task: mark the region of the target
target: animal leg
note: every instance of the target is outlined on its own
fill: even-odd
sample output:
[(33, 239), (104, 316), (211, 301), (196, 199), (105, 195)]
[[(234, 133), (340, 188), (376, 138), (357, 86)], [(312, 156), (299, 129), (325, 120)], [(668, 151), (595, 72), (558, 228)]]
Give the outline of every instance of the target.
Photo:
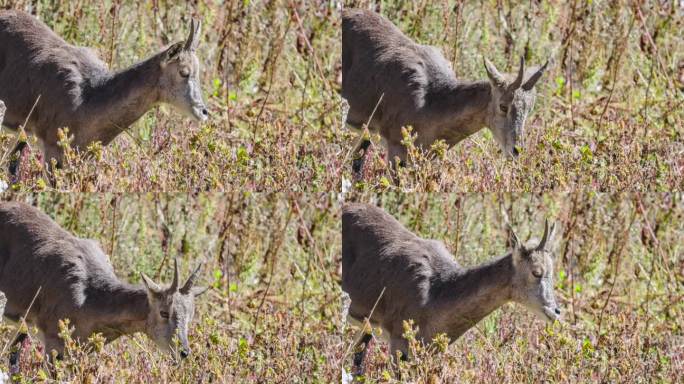
[[(44, 342), (43, 341), (44, 347), (43, 352), (45, 357), (46, 367), (53, 380), (57, 378), (57, 372), (55, 364), (55, 357), (58, 361), (63, 359), (64, 349), (65, 348), (63, 340), (57, 336), (57, 333), (50, 333), (50, 336), (43, 334)], [(53, 356), (53, 351), (57, 352), (54, 358)]]
[(352, 169), (354, 176), (354, 178), (358, 180), (363, 178), (363, 168), (368, 154), (368, 150), (372, 143), (365, 133), (361, 138), (353, 152)]
[(363, 375), (365, 371), (365, 359), (369, 352), (372, 346), (373, 338), (372, 334), (368, 333), (365, 333), (356, 345), (354, 349), (356, 351), (353, 356), (353, 364), (352, 375), (357, 376)]
[(13, 342), (11, 350), (9, 357), (10, 375), (14, 375), (19, 373), (20, 369), (20, 361), (25, 341), (28, 339), (28, 334), (24, 333), (19, 333)]
[(22, 152), (27, 145), (26, 141), (20, 140), (12, 151), (10, 156), (9, 169), (9, 173), (11, 177), (13, 182), (15, 182), (17, 177), (20, 161), (22, 156)]
[(49, 168), (51, 165), (52, 159), (56, 159), (56, 168), (62, 168), (63, 152), (61, 148), (56, 144), (48, 144), (44, 142), (43, 147), (44, 162)]
[(48, 177), (51, 185), (54, 187), (56, 186), (56, 181), (52, 164), (52, 159), (56, 160), (56, 168), (62, 168), (63, 152), (59, 146), (55, 144), (48, 144), (43, 141), (43, 162), (47, 171), (48, 169)]
[[(388, 142), (388, 155), (389, 159), (390, 169), (395, 170), (397, 165), (402, 166), (406, 165), (407, 154), (407, 150), (405, 146), (400, 143), (392, 142)], [(396, 161), (398, 157), (398, 162)]]
[(395, 359), (397, 354), (396, 355), (397, 350), (401, 352), (400, 360), (404, 361), (408, 360), (408, 341), (402, 337), (392, 337), (390, 341), (390, 351), (392, 355), (393, 359)]
[(52, 352), (55, 351), (57, 352), (56, 358), (59, 360), (63, 360), (64, 346), (64, 341), (55, 334), (54, 336), (45, 336), (45, 353), (49, 362), (52, 362)]

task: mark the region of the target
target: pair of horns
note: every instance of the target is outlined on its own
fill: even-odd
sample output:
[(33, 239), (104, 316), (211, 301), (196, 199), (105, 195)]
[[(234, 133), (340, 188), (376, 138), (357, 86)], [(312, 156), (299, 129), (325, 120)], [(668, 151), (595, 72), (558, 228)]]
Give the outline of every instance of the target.
[[(198, 265), (185, 283), (180, 289), (178, 288), (179, 284), (179, 269), (178, 265), (177, 260), (174, 259), (174, 274), (172, 282), (170, 286), (165, 292), (179, 292), (185, 295), (190, 293), (196, 282), (197, 277), (202, 264)], [(148, 277), (144, 274), (141, 274), (146, 286), (152, 291), (159, 293), (165, 291), (155, 283)]]
[[(543, 251), (546, 247), (550, 237), (550, 233), (553, 233), (555, 229), (555, 222), (549, 230), (549, 226), (548, 219), (545, 219), (545, 223), (544, 232), (541, 240), (535, 250), (539, 251)], [(511, 239), (515, 247), (521, 244), (518, 238), (509, 222), (505, 216), (507, 226), (511, 235)]]
[(199, 43), (199, 38), (201, 30), (201, 21), (192, 19), (190, 24), (190, 28), (189, 35), (184, 47), (184, 50), (192, 52), (196, 51), (197, 47)]
[(536, 70), (534, 74), (523, 84), (524, 71), (524, 66), (525, 64), (524, 59), (521, 55), (519, 69), (515, 80), (511, 83), (507, 85), (507, 83), (504, 77), (488, 59), (484, 58), (484, 63), (487, 74), (492, 83), (501, 89), (508, 93), (512, 92), (517, 89), (521, 88), (526, 91), (531, 90), (547, 68), (549, 61), (547, 60), (545, 64)]

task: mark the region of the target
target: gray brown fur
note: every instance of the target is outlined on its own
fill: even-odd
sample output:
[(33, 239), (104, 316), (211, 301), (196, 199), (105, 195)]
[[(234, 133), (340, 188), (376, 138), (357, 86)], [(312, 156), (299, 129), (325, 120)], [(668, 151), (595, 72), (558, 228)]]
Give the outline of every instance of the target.
[[(199, 42), (200, 24), (193, 21), (187, 42), (175, 44), (148, 59), (119, 72), (111, 72), (92, 50), (68, 44), (38, 19), (21, 11), (6, 10), (0, 12), (0, 97), (5, 102), (7, 109), (4, 124), (11, 129), (17, 129), (30, 116), (26, 129), (40, 140), (46, 161), (53, 158), (59, 161), (63, 157), (58, 144), (58, 129), (67, 127), (74, 138), (72, 146), (83, 149), (95, 141), (106, 145), (158, 103), (168, 103), (199, 120), (205, 120), (208, 114), (201, 93), (199, 82), (199, 62), (194, 52)], [(181, 70), (190, 76), (181, 77)]]
[[(427, 149), (437, 140), (443, 140), (451, 147), (486, 126), (490, 128), (495, 138), (507, 155), (518, 156), (517, 147), (522, 146), (523, 131), (525, 118), (534, 105), (535, 93), (534, 85), (547, 66), (525, 72), (521, 61), (520, 82), (516, 76), (501, 75), (491, 63), (485, 62), (489, 80), (479, 81), (457, 80), (450, 64), (436, 47), (417, 44), (407, 37), (389, 20), (374, 12), (356, 9), (343, 10), (342, 41), (342, 95), (350, 105), (347, 121), (350, 125), (360, 127), (370, 120), (369, 129), (378, 131), (387, 143), (390, 158), (393, 162), (396, 155), (403, 162), (406, 158), (406, 149), (401, 144), (402, 138), (401, 127), (412, 125), (417, 136), (416, 143)], [(501, 105), (509, 109), (507, 114), (501, 110)], [(371, 115), (377, 104), (377, 110)]]
[[(160, 287), (143, 275), (145, 286), (131, 285), (122, 281), (116, 276), (107, 256), (103, 253), (96, 241), (78, 238), (59, 227), (49, 216), (24, 203), (2, 202), (0, 206), (0, 290), (6, 294), (7, 302), (4, 316), (15, 322), (19, 321), (30, 307), (26, 321), (41, 330), (39, 335), (48, 352), (54, 350), (60, 354), (65, 346), (59, 337), (58, 320), (68, 318), (75, 329), (74, 337), (84, 342), (94, 333), (101, 332), (108, 342), (115, 340), (121, 336), (141, 332), (145, 333), (163, 349), (169, 351), (174, 350), (173, 337), (178, 336), (180, 356), (187, 356), (190, 352), (187, 336), (189, 325), (193, 318), (195, 296), (204, 290), (193, 286), (197, 276), (197, 269), (181, 288), (178, 283), (178, 268), (176, 264), (174, 281), (168, 289)], [(161, 315), (162, 311), (170, 314), (166, 320)]]
[(4, 314), (5, 307), (7, 302), (6, 297), (4, 293), (0, 291), (0, 320), (1, 322)]
[[(408, 354), (406, 339), (402, 338), (404, 320), (412, 319), (417, 327), (419, 339), (428, 342), (439, 333), (444, 333), (453, 341), (498, 307), (510, 301), (522, 303), (544, 319), (555, 320), (559, 313), (553, 292), (553, 259), (547, 245), (553, 241), (554, 229), (549, 232), (547, 226), (541, 243), (536, 247), (524, 247), (512, 234), (513, 250), (504, 256), (472, 268), (462, 268), (441, 241), (420, 238), (408, 230), (390, 215), (375, 206), (355, 203), (343, 207), (342, 226), (342, 288), (351, 298), (348, 316), (353, 320), (361, 321), (369, 316), (376, 301), (380, 299), (370, 319), (371, 323), (382, 327), (388, 336), (391, 350)], [(538, 279), (531, 274), (532, 269), (544, 276)]]

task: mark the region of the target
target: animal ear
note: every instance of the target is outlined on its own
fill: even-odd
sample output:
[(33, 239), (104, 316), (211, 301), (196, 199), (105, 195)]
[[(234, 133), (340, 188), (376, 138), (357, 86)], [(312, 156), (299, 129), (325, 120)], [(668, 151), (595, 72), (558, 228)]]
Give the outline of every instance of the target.
[(509, 241), (511, 245), (511, 247), (515, 250), (519, 249), (521, 247), (521, 243), (519, 239), (515, 233), (511, 225), (507, 223), (507, 228), (509, 235)]
[(210, 287), (192, 287), (191, 289), (191, 293), (192, 293), (194, 297), (200, 296), (201, 295), (208, 291)]
[(524, 250), (520, 241), (510, 224), (507, 224), (507, 229), (509, 233), (509, 242), (511, 246), (512, 250), (513, 263), (515, 265), (519, 263), (524, 255)]
[(186, 51), (195, 52), (199, 43), (200, 38), (201, 26), (201, 21), (193, 19), (191, 21), (189, 35), (184, 48)]
[(484, 65), (491, 84), (496, 87), (502, 90), (502, 91), (506, 89), (506, 82), (503, 76), (497, 69), (488, 59), (483, 57), (484, 61)]
[(536, 83), (543, 74), (545, 71), (549, 63), (548, 59), (545, 64), (542, 66), (537, 68), (534, 72), (527, 80), (522, 86), (523, 90), (528, 91), (532, 89), (535, 85)]
[(178, 59), (179, 56), (183, 49), (183, 44), (181, 43), (176, 43), (170, 47), (163, 53), (163, 57), (161, 63), (162, 63), (162, 67), (166, 66), (167, 64), (177, 59)]
[(157, 284), (151, 279), (143, 273), (141, 273), (142, 281), (143, 279), (144, 284), (149, 292), (155, 295), (159, 295), (163, 293), (164, 290)]

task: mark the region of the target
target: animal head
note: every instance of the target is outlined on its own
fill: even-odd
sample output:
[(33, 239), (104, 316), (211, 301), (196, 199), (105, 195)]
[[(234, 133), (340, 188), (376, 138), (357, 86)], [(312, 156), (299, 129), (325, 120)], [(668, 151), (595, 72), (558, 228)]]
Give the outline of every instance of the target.
[(554, 271), (554, 255), (551, 249), (555, 234), (555, 224), (549, 229), (548, 221), (546, 221), (543, 236), (538, 245), (528, 247), (521, 244), (514, 232), (510, 230), (511, 236), (513, 262), (515, 271), (512, 284), (513, 300), (525, 306), (543, 319), (553, 321), (559, 318), (561, 313), (555, 298), (553, 277)]
[(517, 157), (519, 153), (518, 147), (522, 147), (524, 135), (525, 120), (533, 107), (535, 102), (535, 85), (546, 69), (548, 61), (542, 66), (531, 71), (531, 75), (527, 76), (524, 67), (524, 60), (521, 56), (519, 70), (514, 80), (510, 82), (510, 77), (501, 74), (489, 60), (484, 59), (485, 68), (491, 85), (492, 95), (489, 107), (489, 120), (488, 125), (498, 143), (507, 156)]
[[(190, 353), (188, 338), (188, 329), (194, 317), (195, 303), (195, 297), (205, 292), (206, 288), (195, 287), (195, 281), (201, 265), (197, 267), (183, 286), (179, 287), (178, 274), (179, 276), (178, 264), (174, 260), (174, 276), (171, 284), (168, 288), (161, 287), (144, 274), (141, 275), (148, 292), (149, 311), (147, 321), (146, 332), (160, 348), (168, 352), (177, 353), (183, 358), (187, 357)], [(176, 336), (180, 344), (180, 351), (176, 351), (174, 340)]]
[(200, 77), (200, 64), (195, 52), (200, 39), (201, 23), (192, 20), (190, 26), (190, 32), (186, 41), (174, 44), (162, 53), (161, 65), (162, 71), (160, 79), (160, 101), (170, 104), (191, 117), (199, 121), (206, 121), (209, 115), (202, 96)]

